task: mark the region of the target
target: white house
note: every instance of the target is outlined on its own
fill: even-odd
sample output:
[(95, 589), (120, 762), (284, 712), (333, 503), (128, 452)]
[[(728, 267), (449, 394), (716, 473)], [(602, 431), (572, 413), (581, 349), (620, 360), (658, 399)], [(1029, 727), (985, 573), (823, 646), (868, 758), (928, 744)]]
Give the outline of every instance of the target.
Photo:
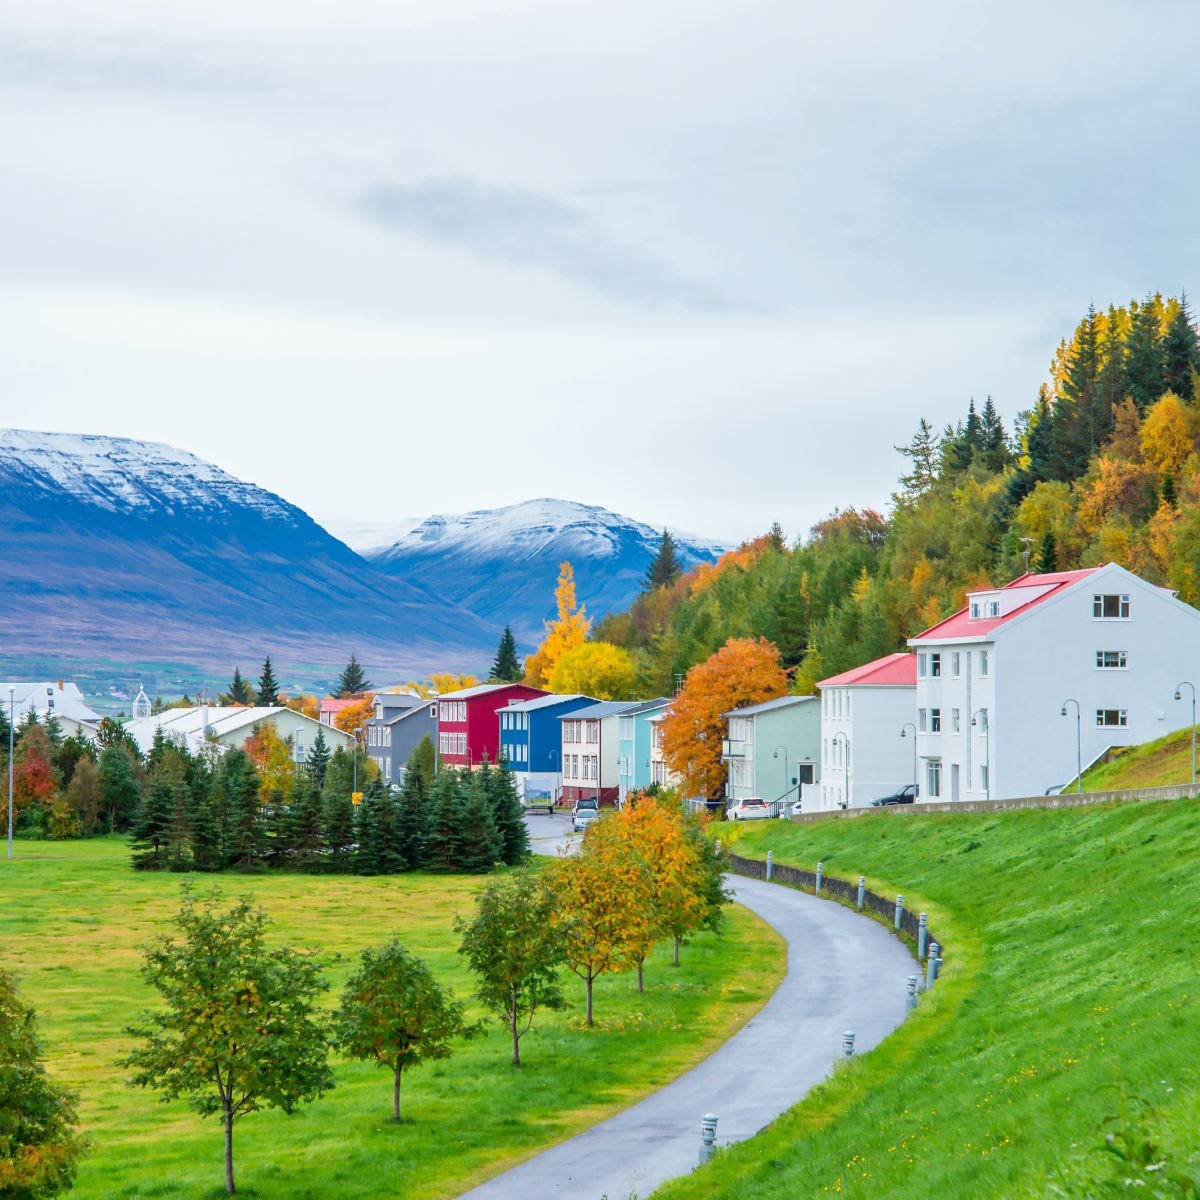
[(594, 797), (599, 804), (619, 804), (620, 754), (619, 718), (621, 714), (638, 707), (640, 702), (604, 701), (581, 708), (559, 718), (561, 728), (562, 800), (568, 804), (585, 797)]
[[(821, 762), (819, 804), (823, 810), (862, 806), (913, 782), (913, 757), (912, 724), (914, 715), (917, 667), (915, 654), (899, 652), (868, 663), (820, 682), (821, 704)], [(804, 795), (808, 807), (810, 789)]]
[(0, 700), (6, 719), (11, 713), (14, 725), (20, 725), (31, 710), (43, 724), (56, 717), (65, 736), (80, 734), (93, 740), (101, 716), (85, 703), (82, 691), (75, 683), (59, 680), (41, 682), (11, 681), (0, 683)]
[(1200, 686), (1200, 612), (1177, 599), (1173, 591), (1148, 583), (1114, 563), (1097, 568), (1020, 577), (1004, 587), (970, 592), (964, 609), (908, 641), (918, 656), (916, 718), (924, 800), (977, 800), (1037, 795), (1075, 780), (1078, 760), (1084, 769), (1110, 747), (1142, 743), (1192, 724), (1192, 684)]
[(293, 738), (293, 754), (297, 762), (304, 762), (319, 730), (330, 749), (350, 749), (354, 737), (333, 726), (328, 726), (292, 709), (280, 706), (193, 706), (165, 710), (159, 714), (133, 719), (124, 726), (145, 754), (149, 752), (157, 729), (161, 728), (166, 736), (194, 753), (210, 741), (227, 748), (241, 748), (259, 723), (271, 722), (282, 739)]

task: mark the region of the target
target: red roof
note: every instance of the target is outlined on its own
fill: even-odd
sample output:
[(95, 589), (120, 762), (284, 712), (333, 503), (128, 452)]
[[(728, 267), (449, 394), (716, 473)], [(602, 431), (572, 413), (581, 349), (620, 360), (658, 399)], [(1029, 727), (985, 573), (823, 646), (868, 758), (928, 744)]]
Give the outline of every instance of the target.
[(1101, 568), (1094, 567), (1084, 569), (1043, 574), (1029, 574), (1019, 577), (1003, 587), (994, 589), (977, 589), (978, 592), (995, 591), (1011, 592), (1018, 589), (1040, 587), (1046, 590), (1003, 616), (974, 619), (969, 618), (969, 605), (911, 639), (975, 637), (985, 635), (998, 627), (1092, 575)]
[(358, 703), (360, 698), (350, 698), (344, 699), (327, 697), (321, 699), (319, 706), (319, 711), (323, 713), (331, 713), (336, 714), (353, 704)]
[(916, 655), (910, 652), (898, 652), (870, 662), (819, 682), (817, 687), (844, 686), (915, 686), (917, 675)]

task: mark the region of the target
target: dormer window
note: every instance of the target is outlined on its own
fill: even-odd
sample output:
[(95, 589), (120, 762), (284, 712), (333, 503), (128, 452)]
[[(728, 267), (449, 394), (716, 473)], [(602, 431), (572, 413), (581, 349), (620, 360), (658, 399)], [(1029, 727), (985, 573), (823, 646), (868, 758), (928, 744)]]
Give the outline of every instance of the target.
[(987, 602), (987, 611), (989, 617), (998, 617), (1000, 614), (1000, 604), (998, 600), (991, 600)]
[(972, 601), (970, 607), (970, 619), (979, 619), (981, 615), (981, 606), (979, 601)]

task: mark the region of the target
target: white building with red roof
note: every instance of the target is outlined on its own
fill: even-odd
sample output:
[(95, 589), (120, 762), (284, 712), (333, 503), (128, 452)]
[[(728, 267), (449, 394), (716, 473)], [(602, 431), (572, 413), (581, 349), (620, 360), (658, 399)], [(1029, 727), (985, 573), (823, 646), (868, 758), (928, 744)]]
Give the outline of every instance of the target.
[(922, 800), (964, 801), (1037, 795), (1075, 782), (1078, 758), (1084, 769), (1108, 748), (1143, 743), (1192, 724), (1191, 692), (1184, 686), (1182, 703), (1173, 699), (1181, 680), (1200, 682), (1200, 612), (1177, 599), (1171, 590), (1153, 585), (1114, 563), (1095, 568), (1021, 577), (1002, 587), (969, 592), (965, 608), (908, 641), (917, 657), (915, 716)]
[[(913, 722), (917, 676), (916, 655), (900, 651), (821, 681), (821, 761), (819, 807), (825, 810), (862, 806), (912, 783), (913, 741), (900, 738), (905, 724)], [(809, 810), (810, 787), (804, 794), (804, 809)]]

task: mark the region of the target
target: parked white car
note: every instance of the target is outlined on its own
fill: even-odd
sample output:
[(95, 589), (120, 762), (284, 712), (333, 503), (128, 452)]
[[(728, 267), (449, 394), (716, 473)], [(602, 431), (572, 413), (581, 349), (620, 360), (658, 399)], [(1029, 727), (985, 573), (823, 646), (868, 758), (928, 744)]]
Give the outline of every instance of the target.
[(572, 814), (573, 832), (584, 832), (588, 824), (599, 817), (599, 810), (596, 800), (591, 798), (585, 798), (577, 801), (573, 808)]
[(770, 817), (770, 807), (764, 799), (759, 797), (751, 797), (739, 801), (727, 810), (726, 815), (728, 821), (766, 819)]

